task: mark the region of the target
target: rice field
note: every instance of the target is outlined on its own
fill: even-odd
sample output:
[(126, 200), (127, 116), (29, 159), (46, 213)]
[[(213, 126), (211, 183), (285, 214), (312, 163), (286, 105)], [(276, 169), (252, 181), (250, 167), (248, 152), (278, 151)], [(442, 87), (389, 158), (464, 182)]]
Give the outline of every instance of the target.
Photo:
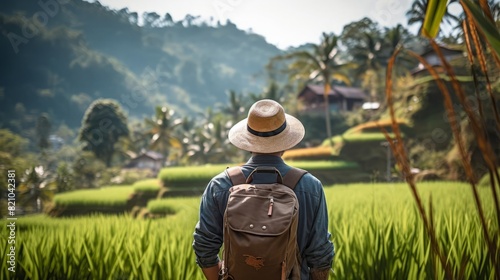
[(138, 181), (133, 184), (134, 192), (147, 192), (154, 193), (158, 192), (161, 186), (161, 182), (157, 179), (145, 179), (147, 180), (142, 180)]
[[(43, 216), (20, 217), (16, 222), (16, 273), (8, 271), (9, 228), (2, 226), (0, 230), (0, 240), (1, 262), (0, 279), (203, 279), (200, 269), (196, 266), (193, 252), (191, 248), (193, 227), (197, 221), (199, 197), (187, 198), (173, 198), (151, 201), (147, 207), (157, 212), (168, 211), (173, 214), (157, 219), (135, 219), (128, 215), (97, 215), (68, 218), (51, 218)], [(428, 240), (408, 187), (402, 183), (388, 184), (364, 184), (340, 185), (325, 188), (329, 212), (329, 225), (336, 251), (333, 268), (335, 275), (331, 274), (330, 279), (444, 279), (443, 271), (431, 252)], [(435, 228), (456, 278), (461, 273), (464, 279), (493, 279), (495, 271), (490, 264), (469, 186), (462, 183), (420, 183), (418, 187), (427, 206), (432, 193)], [(488, 188), (480, 188), (491, 231), (497, 238), (499, 230), (493, 215), (493, 202)], [(461, 272), (463, 261), (466, 265)]]
[(59, 194), (54, 197), (54, 204), (62, 206), (83, 207), (90, 206), (88, 207), (97, 206), (125, 206), (127, 199), (134, 193), (134, 188), (130, 186), (105, 186), (98, 189), (90, 189), (78, 190)]
[[(218, 164), (214, 165), (208, 165), (184, 167), (184, 166), (162, 168), (158, 176), (165, 187), (197, 187), (201, 186), (204, 188), (209, 180), (214, 176), (222, 172), (227, 167), (236, 165), (238, 164)], [(335, 171), (358, 167), (355, 163), (342, 161), (331, 161), (325, 160), (323, 161), (286, 161), (287, 163), (299, 168), (305, 169), (314, 174), (315, 171), (328, 170)]]

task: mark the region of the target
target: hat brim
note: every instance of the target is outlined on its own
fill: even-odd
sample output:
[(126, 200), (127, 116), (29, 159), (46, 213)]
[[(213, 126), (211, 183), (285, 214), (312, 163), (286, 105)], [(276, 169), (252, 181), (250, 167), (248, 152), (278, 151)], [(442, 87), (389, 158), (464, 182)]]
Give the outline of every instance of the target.
[(247, 118), (239, 122), (230, 129), (228, 136), (230, 142), (237, 147), (243, 150), (260, 153), (273, 153), (287, 150), (297, 145), (303, 138), (305, 134), (305, 129), (301, 122), (291, 115), (285, 114), (287, 124), (285, 129), (277, 135), (268, 137), (262, 137), (254, 135), (247, 130)]

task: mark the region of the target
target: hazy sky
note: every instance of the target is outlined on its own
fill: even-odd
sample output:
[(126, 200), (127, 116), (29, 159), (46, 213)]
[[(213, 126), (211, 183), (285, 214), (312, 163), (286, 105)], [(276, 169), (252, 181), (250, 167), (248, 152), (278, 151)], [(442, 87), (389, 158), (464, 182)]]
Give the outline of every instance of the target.
[[(175, 21), (181, 20), (188, 14), (208, 19), (212, 17), (215, 21), (219, 20), (223, 23), (228, 19), (244, 30), (250, 30), (265, 37), (267, 41), (283, 49), (292, 46), (297, 46), (308, 42), (319, 43), (322, 32), (333, 32), (337, 35), (341, 33), (343, 26), (353, 21), (357, 21), (364, 17), (369, 17), (385, 27), (392, 27), (399, 23), (406, 26), (407, 20), (405, 16), (406, 12), (410, 7), (413, 0), (301, 0), (190, 0), (100, 0), (100, 3), (113, 9), (120, 9), (126, 7), (140, 15), (144, 12), (156, 12), (162, 16), (169, 12)], [(415, 25), (411, 30), (419, 29)]]

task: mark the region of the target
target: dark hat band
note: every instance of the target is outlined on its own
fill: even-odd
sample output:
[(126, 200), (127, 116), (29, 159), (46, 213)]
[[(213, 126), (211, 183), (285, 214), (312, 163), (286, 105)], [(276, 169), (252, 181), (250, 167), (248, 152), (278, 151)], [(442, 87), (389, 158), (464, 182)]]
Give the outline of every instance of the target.
[(272, 131), (265, 132), (261, 132), (254, 130), (247, 125), (247, 130), (252, 134), (256, 136), (263, 137), (269, 137), (277, 135), (281, 133), (286, 128), (287, 124), (286, 120), (281, 126), (276, 129)]

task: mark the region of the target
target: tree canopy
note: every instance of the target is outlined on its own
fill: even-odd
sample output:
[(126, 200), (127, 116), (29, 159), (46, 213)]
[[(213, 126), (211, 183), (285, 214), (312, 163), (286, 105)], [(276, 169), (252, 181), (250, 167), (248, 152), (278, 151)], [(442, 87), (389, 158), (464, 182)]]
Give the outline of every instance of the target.
[(108, 167), (111, 166), (112, 158), (115, 152), (115, 145), (121, 137), (128, 137), (129, 133), (126, 116), (119, 105), (116, 101), (107, 99), (99, 99), (92, 103), (86, 112), (83, 120), (78, 139), (84, 144), (84, 150), (93, 152), (96, 157), (104, 162)]

